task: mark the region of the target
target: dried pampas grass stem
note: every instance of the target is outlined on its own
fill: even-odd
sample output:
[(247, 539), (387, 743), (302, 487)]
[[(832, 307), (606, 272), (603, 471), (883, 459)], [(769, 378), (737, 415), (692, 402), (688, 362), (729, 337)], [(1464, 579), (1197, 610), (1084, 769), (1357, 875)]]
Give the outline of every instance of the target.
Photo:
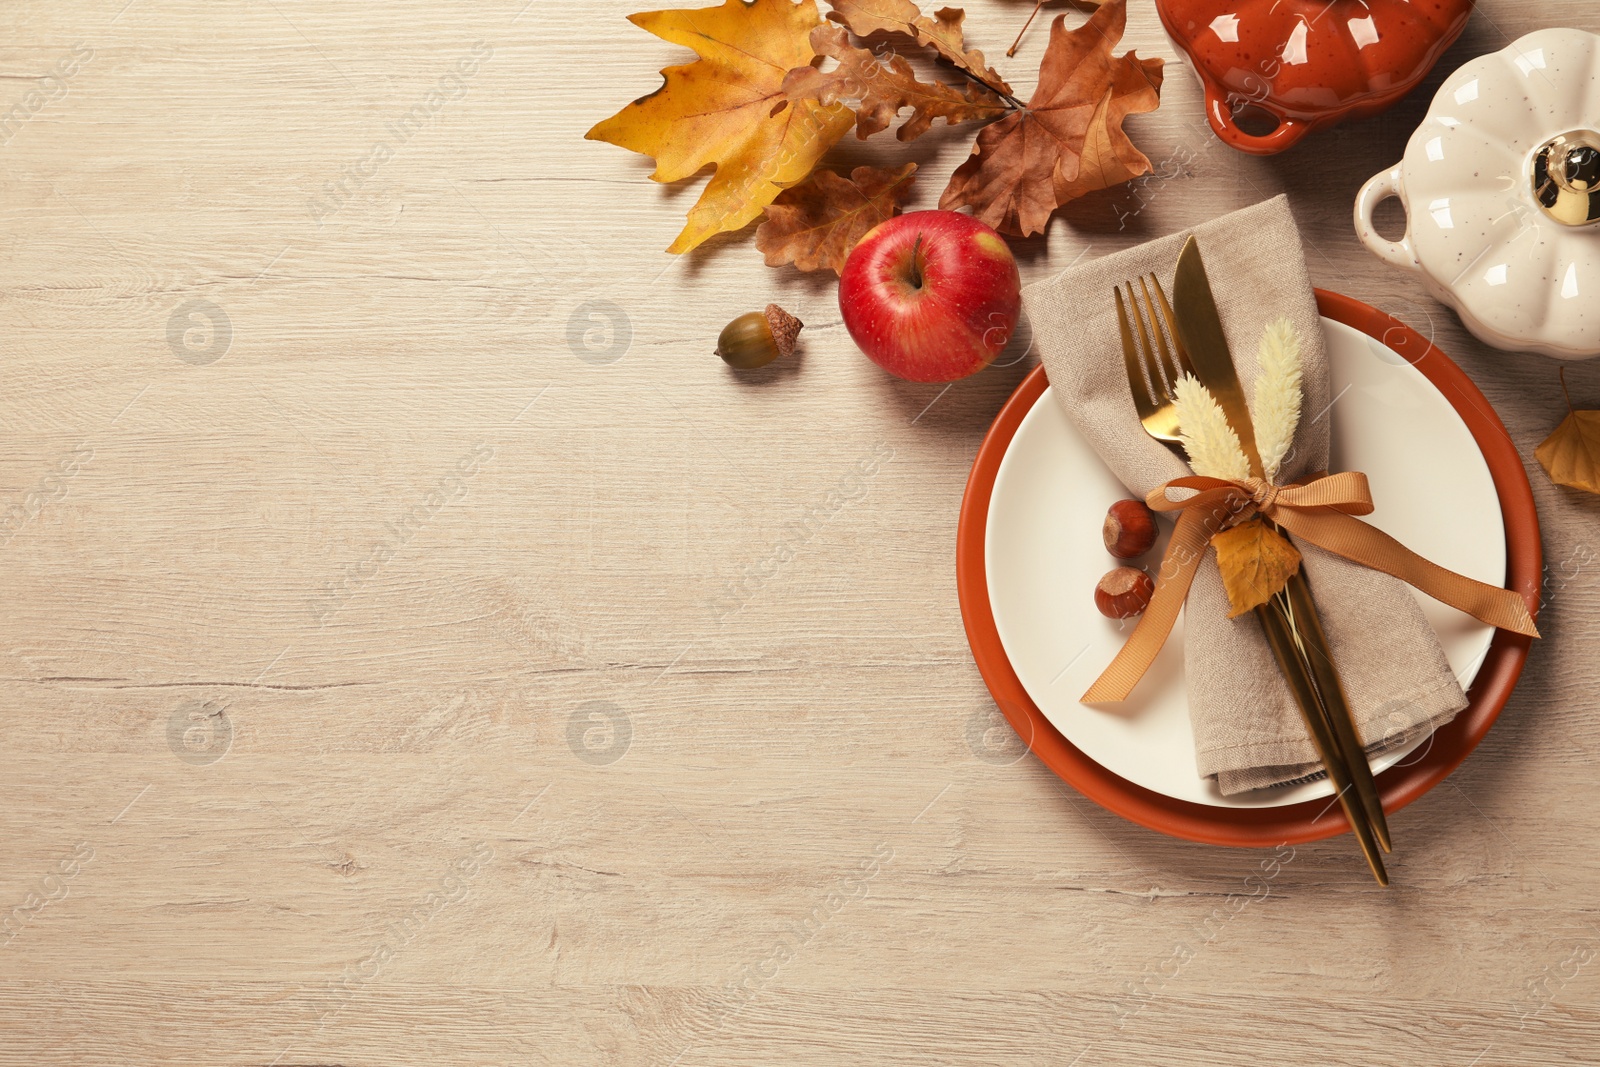
[(1299, 338), (1292, 323), (1286, 318), (1279, 318), (1265, 329), (1257, 354), (1259, 372), (1254, 391), (1253, 415), (1262, 465), (1267, 480), (1276, 482), (1279, 471), (1291, 448), (1300, 417), (1302, 402), (1302, 369)]
[(1197, 475), (1232, 480), (1242, 480), (1250, 476), (1250, 469), (1238, 438), (1212, 394), (1194, 377), (1186, 375), (1176, 384), (1175, 399), (1181, 430), (1181, 442), (1189, 458), (1191, 467)]

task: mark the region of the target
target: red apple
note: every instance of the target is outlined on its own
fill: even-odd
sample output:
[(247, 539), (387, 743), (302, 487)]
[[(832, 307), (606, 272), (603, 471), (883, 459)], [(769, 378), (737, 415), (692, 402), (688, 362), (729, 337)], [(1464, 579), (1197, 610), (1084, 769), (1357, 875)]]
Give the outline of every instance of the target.
[(844, 324), (860, 349), (879, 366), (903, 379), (920, 382), (944, 382), (963, 378), (988, 365), (1009, 341), (1020, 313), (1020, 275), (1010, 248), (992, 228), (969, 215), (951, 211), (933, 210), (905, 214), (886, 221), (868, 232), (853, 249), (841, 277), (839, 295)]

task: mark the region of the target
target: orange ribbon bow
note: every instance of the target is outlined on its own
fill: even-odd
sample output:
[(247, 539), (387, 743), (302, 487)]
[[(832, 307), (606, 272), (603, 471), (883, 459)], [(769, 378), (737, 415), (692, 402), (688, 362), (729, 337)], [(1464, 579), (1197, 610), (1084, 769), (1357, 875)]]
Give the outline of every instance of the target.
[[(1158, 487), (1147, 494), (1147, 504), (1156, 511), (1181, 511), (1148, 607), (1122, 649), (1082, 699), (1087, 703), (1124, 701), (1143, 676), (1170, 634), (1212, 536), (1224, 526), (1257, 513), (1301, 540), (1368, 567), (1380, 570), (1486, 623), (1532, 637), (1540, 636), (1522, 596), (1509, 590), (1491, 586), (1436, 565), (1355, 516), (1370, 514), (1374, 508), (1365, 474), (1344, 472), (1281, 487), (1256, 478), (1235, 481), (1199, 476), (1181, 477)], [(1179, 501), (1168, 497), (1173, 488), (1195, 491)]]

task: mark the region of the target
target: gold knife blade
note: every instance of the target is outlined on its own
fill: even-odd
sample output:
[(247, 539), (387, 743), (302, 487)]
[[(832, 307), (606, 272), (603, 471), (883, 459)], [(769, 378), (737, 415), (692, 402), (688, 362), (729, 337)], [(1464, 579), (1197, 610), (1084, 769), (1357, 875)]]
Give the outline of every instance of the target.
[(1199, 379), (1214, 396), (1237, 435), (1252, 472), (1258, 478), (1264, 476), (1252, 422), (1242, 386), (1222, 327), (1197, 241), (1190, 235), (1182, 249), (1174, 278), (1174, 301), (1178, 338), (1187, 350)]

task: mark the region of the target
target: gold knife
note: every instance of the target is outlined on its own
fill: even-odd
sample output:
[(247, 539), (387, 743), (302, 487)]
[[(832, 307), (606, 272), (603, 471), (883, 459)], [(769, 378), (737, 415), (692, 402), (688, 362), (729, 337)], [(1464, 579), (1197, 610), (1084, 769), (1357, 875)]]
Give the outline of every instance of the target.
[[(1364, 838), (1359, 823), (1366, 822), (1379, 847), (1388, 852), (1392, 848), (1387, 823), (1364, 749), (1352, 719), (1347, 699), (1303, 574), (1297, 573), (1272, 609), (1257, 609), (1264, 626), (1285, 625), (1299, 654), (1293, 657), (1310, 678), (1323, 730), (1315, 729), (1308, 715), (1313, 741), (1331, 735), (1346, 773), (1340, 775), (1323, 754), (1336, 789), (1354, 789), (1361, 811), (1346, 810), (1359, 839)], [(1237, 435), (1255, 477), (1264, 476), (1247, 401), (1223, 331), (1196, 239), (1189, 237), (1180, 256), (1174, 283), (1178, 340), (1185, 346), (1199, 378), (1217, 400)], [(1374, 854), (1367, 855), (1380, 882), (1387, 884), (1380, 859)], [(1277, 654), (1279, 642), (1270, 631), (1269, 640)], [(1299, 691), (1291, 678), (1291, 691)]]

